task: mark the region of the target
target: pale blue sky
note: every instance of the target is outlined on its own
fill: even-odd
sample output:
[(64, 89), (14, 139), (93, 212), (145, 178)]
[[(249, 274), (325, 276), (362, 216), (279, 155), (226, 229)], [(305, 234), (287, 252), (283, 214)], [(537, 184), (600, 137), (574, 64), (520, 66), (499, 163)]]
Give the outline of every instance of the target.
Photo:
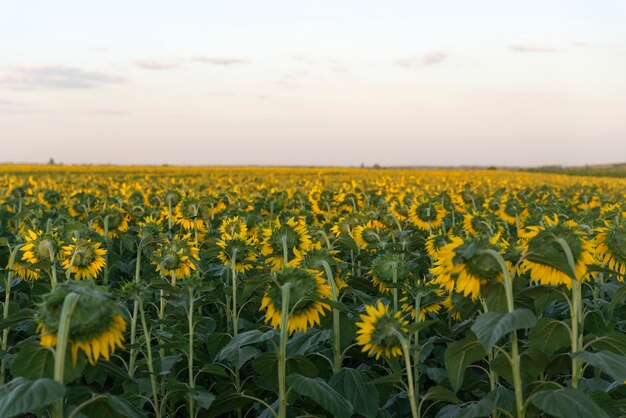
[(626, 0), (578, 1), (279, 1), (64, 1), (0, 0), (0, 161), (44, 162), (51, 157), (63, 162), (180, 164), (393, 165), (525, 165), (606, 163), (626, 160)]

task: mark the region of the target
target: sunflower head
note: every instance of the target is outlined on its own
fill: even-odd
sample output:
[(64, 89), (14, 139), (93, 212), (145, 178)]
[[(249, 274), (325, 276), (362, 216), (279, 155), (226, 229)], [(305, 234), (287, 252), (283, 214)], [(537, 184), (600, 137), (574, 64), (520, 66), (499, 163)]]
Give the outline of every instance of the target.
[(263, 241), (261, 245), (261, 253), (267, 257), (267, 263), (275, 270), (285, 267), (284, 262), (284, 252), (287, 250), (288, 266), (296, 266), (300, 264), (301, 260), (301, 255), (310, 249), (311, 241), (307, 226), (303, 219), (292, 217), (283, 223), (277, 218), (274, 223), (267, 228), (263, 229)]
[(502, 280), (502, 270), (494, 257), (483, 251), (488, 249), (501, 252), (502, 248), (497, 246), (495, 240), (482, 237), (465, 239), (458, 237), (451, 237), (451, 242), (441, 248), (430, 271), (435, 278), (433, 282), (450, 293), (454, 292), (462, 294), (466, 297), (470, 296), (474, 301), (480, 294), (481, 285), (494, 280)]
[(257, 259), (256, 245), (257, 243), (256, 237), (248, 235), (246, 230), (245, 232), (223, 233), (220, 238), (216, 243), (221, 249), (218, 255), (218, 259), (226, 266), (231, 266), (234, 260), (235, 266), (236, 271), (242, 273), (253, 268), (253, 264)]
[(95, 279), (106, 263), (104, 257), (106, 250), (101, 247), (101, 243), (92, 241), (88, 239), (79, 239), (72, 237), (72, 244), (63, 247), (61, 252), (63, 257), (62, 264), (63, 268), (73, 273), (75, 278), (80, 279), (84, 278), (91, 279)]
[(371, 220), (363, 224), (355, 227), (352, 232), (352, 236), (359, 249), (374, 253), (387, 247), (389, 243), (387, 239), (389, 234), (389, 232), (384, 224), (378, 220)]
[(288, 289), (289, 293), (289, 307), (288, 330), (290, 334), (296, 331), (304, 332), (310, 327), (320, 323), (320, 315), (325, 316), (325, 311), (330, 309), (329, 305), (319, 299), (331, 299), (332, 293), (330, 286), (319, 271), (296, 268), (287, 268), (275, 272), (275, 280), (270, 282), (263, 297), (260, 309), (265, 311), (265, 321), (275, 328), (280, 328), (282, 317), (282, 294), (285, 284), (289, 283)]
[(176, 189), (169, 189), (164, 192), (163, 193), (161, 197), (166, 208), (168, 208), (170, 204), (172, 208), (172, 209), (179, 203), (182, 198), (182, 196), (180, 192)]
[(404, 255), (391, 252), (380, 254), (374, 259), (370, 273), (374, 284), (383, 292), (389, 292), (392, 288), (401, 284), (411, 276), (411, 271), (410, 266)]
[(128, 230), (129, 215), (120, 208), (114, 205), (105, 205), (104, 209), (93, 219), (92, 227), (95, 231), (106, 239), (111, 239), (119, 237), (120, 232), (124, 232)]
[(428, 201), (414, 203), (409, 209), (409, 219), (411, 223), (419, 229), (425, 231), (432, 231), (440, 226), (447, 212), (442, 206), (441, 204)]
[(387, 358), (395, 357), (402, 354), (401, 340), (408, 332), (408, 322), (403, 319), (400, 312), (391, 313), (389, 308), (380, 299), (376, 305), (365, 305), (366, 314), (360, 314), (361, 322), (357, 322), (357, 343), (363, 347), (362, 351), (375, 356), (377, 360), (382, 355)]
[[(521, 249), (525, 255), (520, 265), (521, 271), (529, 271), (531, 280), (546, 285), (564, 285), (571, 289), (571, 280), (588, 280), (588, 266), (594, 263), (593, 251), (591, 242), (585, 239), (584, 234), (578, 229), (578, 225), (572, 221), (561, 222), (556, 214), (552, 218), (545, 216), (543, 226), (528, 227), (521, 235)], [(564, 246), (569, 247), (574, 263), (574, 269), (571, 269)]]
[(139, 235), (140, 239), (148, 241), (153, 241), (158, 239), (161, 235), (163, 231), (162, 220), (161, 218), (157, 218), (151, 215), (144, 217), (142, 221), (138, 223), (139, 229)]
[(50, 347), (56, 344), (63, 306), (66, 296), (71, 293), (79, 294), (78, 301), (71, 315), (68, 339), (68, 344), (71, 348), (72, 359), (75, 365), (79, 350), (84, 352), (91, 364), (95, 364), (100, 356), (108, 361), (117, 347), (122, 348), (124, 339), (123, 334), (126, 329), (126, 322), (119, 306), (103, 289), (98, 287), (91, 281), (83, 281), (79, 282), (66, 282), (59, 285), (50, 293), (45, 296), (38, 309), (38, 330), (41, 336), (41, 345)]
[(26, 237), (26, 244), (20, 249), (23, 253), (22, 260), (32, 264), (40, 263), (45, 261), (48, 262), (55, 258), (60, 246), (59, 240), (56, 232), (46, 233), (39, 231), (28, 230)]
[(156, 271), (161, 273), (163, 276), (180, 279), (189, 277), (193, 271), (197, 271), (196, 263), (200, 260), (199, 253), (196, 243), (190, 240), (191, 234), (187, 234), (183, 236), (176, 236), (172, 239), (165, 242), (160, 243), (153, 256), (153, 263), (156, 267)]
[(609, 223), (606, 227), (598, 229), (598, 233), (594, 239), (595, 245), (595, 253), (596, 257), (600, 263), (616, 273), (619, 281), (623, 281), (626, 274), (626, 225)]

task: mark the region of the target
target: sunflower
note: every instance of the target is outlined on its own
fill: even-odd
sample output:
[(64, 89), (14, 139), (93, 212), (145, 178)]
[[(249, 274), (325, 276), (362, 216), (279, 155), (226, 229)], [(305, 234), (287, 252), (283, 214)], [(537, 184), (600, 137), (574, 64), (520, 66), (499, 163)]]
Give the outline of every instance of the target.
[(363, 346), (362, 351), (372, 355), (378, 360), (382, 354), (386, 359), (402, 355), (401, 341), (399, 337), (408, 333), (408, 322), (403, 319), (400, 312), (391, 313), (389, 307), (379, 300), (376, 306), (370, 305), (365, 306), (366, 314), (360, 314), (361, 322), (357, 322), (357, 344)]
[(287, 266), (292, 267), (300, 265), (302, 260), (301, 255), (305, 253), (310, 249), (311, 243), (311, 238), (306, 224), (302, 218), (297, 219), (293, 217), (282, 224), (277, 217), (275, 222), (262, 231), (263, 236), (263, 240), (261, 244), (261, 253), (267, 257), (267, 262), (273, 270), (278, 270), (285, 267), (285, 249), (287, 252)]
[(417, 296), (420, 300), (419, 321), (424, 321), (428, 313), (438, 313), (443, 305), (443, 298), (445, 294), (444, 290), (439, 288), (430, 281), (424, 279), (414, 281), (408, 286), (402, 290), (402, 297), (399, 301), (402, 303), (401, 310), (404, 313), (409, 313), (413, 321), (416, 316), (416, 307), (415, 300)]
[(282, 306), (282, 288), (286, 283), (290, 283), (289, 290), (289, 307), (288, 330), (290, 334), (296, 331), (305, 332), (308, 328), (320, 323), (320, 315), (325, 316), (325, 310), (330, 310), (330, 306), (319, 299), (332, 299), (331, 287), (323, 277), (321, 271), (289, 268), (275, 272), (275, 281), (270, 282), (263, 296), (260, 310), (265, 310), (265, 322), (269, 322), (273, 328), (279, 328), (281, 324)]
[(306, 254), (302, 256), (303, 260), (302, 264), (303, 268), (308, 269), (317, 270), (325, 274), (324, 266), (322, 262), (326, 262), (333, 270), (333, 277), (338, 289), (341, 289), (347, 286), (346, 282), (340, 277), (344, 269), (340, 269), (339, 265), (343, 262), (336, 256), (340, 251), (329, 249), (324, 249), (319, 241), (311, 245), (311, 249)]
[(248, 234), (248, 229), (246, 221), (238, 216), (233, 216), (235, 217), (230, 217), (223, 220), (219, 228), (220, 234), (228, 234), (232, 236), (236, 234)]
[[(114, 205), (105, 205), (103, 209), (97, 217), (93, 219), (92, 228), (96, 232), (105, 238), (110, 240), (119, 237), (120, 233), (128, 231), (128, 222), (130, 218), (129, 214), (124, 212), (119, 208)], [(105, 234), (105, 225), (106, 227), (106, 237)]]
[(143, 220), (138, 223), (139, 229), (139, 235), (141, 239), (146, 240), (153, 240), (158, 238), (162, 234), (163, 230), (162, 222), (162, 218), (156, 218), (152, 215), (148, 215), (143, 218)]
[(481, 284), (494, 280), (503, 280), (502, 272), (496, 260), (490, 255), (481, 252), (480, 250), (492, 249), (501, 253), (501, 249), (495, 246), (495, 239), (487, 240), (483, 238), (470, 238), (465, 240), (459, 237), (451, 237), (451, 242), (443, 247), (434, 261), (434, 265), (430, 270), (434, 277), (433, 284), (438, 285), (448, 293), (456, 292), (466, 297), (470, 296), (474, 301), (480, 294)]
[(447, 211), (439, 204), (428, 201), (424, 201), (420, 203), (416, 202), (410, 206), (408, 216), (411, 223), (419, 229), (425, 231), (430, 231), (440, 227), (447, 213)]
[(174, 213), (176, 221), (176, 224), (180, 225), (186, 231), (196, 230), (201, 233), (207, 232), (204, 222), (201, 215), (202, 203), (199, 199), (190, 196), (186, 196), (180, 200), (180, 202), (175, 206)]
[(45, 233), (40, 230), (36, 232), (32, 230), (28, 230), (26, 237), (26, 244), (19, 249), (23, 252), (22, 260), (32, 264), (36, 264), (44, 261), (49, 262), (54, 258), (55, 258), (59, 248), (59, 241), (56, 232), (49, 233)]
[(108, 361), (116, 348), (123, 348), (124, 334), (126, 327), (126, 322), (122, 314), (122, 310), (114, 300), (100, 288), (90, 281), (68, 282), (60, 284), (55, 290), (45, 296), (39, 308), (37, 319), (38, 324), (37, 329), (40, 334), (40, 345), (48, 347), (52, 347), (56, 345), (62, 310), (65, 298), (70, 292), (80, 295), (77, 303), (71, 315), (68, 339), (73, 364), (76, 364), (79, 350), (84, 352), (89, 362), (94, 365), (101, 356)]
[(385, 225), (381, 222), (377, 220), (371, 220), (364, 224), (356, 227), (352, 230), (352, 236), (359, 249), (375, 253), (379, 249), (385, 248), (387, 243), (385, 239), (388, 233)]
[[(37, 267), (27, 263), (23, 263), (17, 260), (15, 260), (12, 267), (12, 271), (19, 277), (27, 281), (40, 279), (41, 275), (41, 270)], [(10, 267), (7, 263), (7, 269)]]
[(495, 213), (503, 220), (510, 225), (524, 225), (525, 221), (529, 216), (529, 212), (527, 208), (523, 207), (520, 201), (514, 197), (510, 197), (509, 195), (504, 195), (501, 204), (499, 208)]
[(474, 212), (465, 214), (463, 218), (463, 228), (467, 235), (479, 237), (480, 236), (488, 236), (491, 238), (495, 236), (499, 237), (503, 231), (502, 225), (498, 224), (496, 219), (491, 213), (474, 211)]
[(436, 258), (441, 248), (450, 242), (450, 236), (441, 230), (437, 233), (429, 236), (426, 241), (425, 244), (426, 253), (432, 258)]
[(172, 239), (159, 244), (153, 256), (153, 263), (156, 267), (156, 271), (167, 277), (181, 279), (189, 277), (193, 271), (197, 269), (195, 263), (200, 260), (199, 255), (199, 251), (195, 242), (190, 241), (191, 233), (181, 236), (176, 236)]
[(390, 252), (389, 252), (378, 255), (374, 260), (370, 272), (372, 282), (379, 288), (381, 292), (390, 292), (394, 284), (400, 284), (410, 278), (411, 272), (409, 264), (404, 255)]
[[(564, 285), (569, 289), (572, 283), (572, 278), (579, 280), (588, 280), (588, 265), (594, 264), (593, 248), (591, 242), (585, 239), (576, 222), (572, 221), (560, 223), (556, 213), (552, 218), (545, 216), (543, 226), (528, 227), (524, 232), (520, 234), (521, 240), (520, 249), (524, 252), (524, 257), (520, 265), (520, 271), (529, 272), (531, 280), (540, 284), (553, 286)], [(557, 239), (564, 239), (571, 251), (574, 263), (574, 272), (571, 271), (566, 254)]]
[(597, 259), (604, 265), (618, 274), (618, 280), (623, 281), (626, 274), (626, 225), (617, 225), (609, 223), (606, 227), (600, 228), (596, 231), (598, 232), (594, 240), (595, 246), (595, 254)]
[(89, 279), (95, 279), (106, 263), (104, 256), (107, 251), (101, 248), (101, 243), (97, 242), (93, 242), (89, 239), (78, 239), (74, 237), (72, 239), (73, 243), (62, 247), (61, 255), (63, 259), (61, 264), (63, 268), (67, 270), (71, 268), (71, 273), (74, 273), (76, 279), (80, 279), (84, 278)]
[(235, 262), (235, 270), (241, 274), (253, 268), (253, 264), (257, 259), (257, 255), (255, 251), (255, 246), (257, 243), (256, 237), (247, 235), (247, 229), (242, 232), (238, 232), (230, 233), (224, 232), (216, 243), (221, 249), (218, 255), (218, 259), (226, 266), (231, 266), (233, 258)]

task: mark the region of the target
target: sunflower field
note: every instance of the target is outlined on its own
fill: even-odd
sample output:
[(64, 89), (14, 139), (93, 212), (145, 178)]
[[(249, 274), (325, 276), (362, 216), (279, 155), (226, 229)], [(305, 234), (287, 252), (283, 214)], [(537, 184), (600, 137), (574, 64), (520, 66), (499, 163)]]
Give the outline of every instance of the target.
[(214, 168), (0, 165), (0, 298), (2, 302), (0, 361), (0, 417), (157, 417), (342, 417), (502, 417), (618, 417), (626, 412), (626, 180), (501, 171), (443, 171), (294, 168)]

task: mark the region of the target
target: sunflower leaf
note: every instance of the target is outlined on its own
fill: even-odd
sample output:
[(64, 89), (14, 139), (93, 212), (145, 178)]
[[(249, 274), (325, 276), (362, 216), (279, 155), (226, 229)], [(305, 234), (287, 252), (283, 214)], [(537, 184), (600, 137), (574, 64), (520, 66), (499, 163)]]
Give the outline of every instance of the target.
[(579, 391), (569, 388), (563, 388), (563, 389), (543, 391), (539, 392), (532, 396), (532, 403), (541, 410), (558, 418), (568, 418), (572, 417), (583, 418), (608, 418), (608, 415), (596, 404), (583, 393)]
[(468, 366), (474, 362), (484, 358), (486, 354), (479, 341), (470, 336), (460, 341), (456, 341), (450, 344), (446, 350), (444, 358), (449, 380), (453, 390), (456, 392), (462, 387), (465, 372)]
[(8, 418), (34, 411), (47, 406), (63, 398), (65, 391), (65, 386), (51, 379), (45, 378), (32, 381), (19, 377), (14, 379), (0, 388), (0, 416)]
[(573, 354), (573, 358), (581, 360), (599, 369), (620, 383), (626, 382), (626, 357), (606, 350), (603, 350), (598, 352), (594, 352), (580, 351)]
[(341, 395), (330, 385), (320, 378), (310, 378), (296, 374), (292, 374), (287, 377), (287, 382), (290, 388), (299, 394), (310, 398), (336, 417), (350, 417), (353, 413), (353, 405)]
[(493, 312), (487, 312), (480, 315), (471, 328), (478, 338), (483, 348), (487, 351), (491, 350), (496, 343), (504, 336), (518, 329), (531, 328), (536, 325), (537, 320), (533, 312), (527, 309), (521, 308), (509, 313)]

